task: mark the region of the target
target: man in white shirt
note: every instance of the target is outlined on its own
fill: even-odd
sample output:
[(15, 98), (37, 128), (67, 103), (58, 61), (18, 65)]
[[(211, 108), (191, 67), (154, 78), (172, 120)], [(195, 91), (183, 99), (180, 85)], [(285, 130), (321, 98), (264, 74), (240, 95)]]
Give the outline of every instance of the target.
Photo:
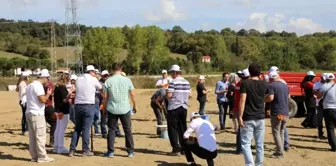
[[(216, 139), (214, 131), (214, 126), (208, 121), (204, 120), (201, 118), (199, 113), (195, 112), (193, 112), (190, 116), (190, 120), (191, 120), (190, 124), (187, 130), (184, 134), (184, 138), (185, 140), (184, 144), (185, 148), (185, 154), (188, 162), (191, 162), (190, 166), (195, 166), (197, 165), (192, 155), (192, 153), (193, 153), (200, 158), (205, 159), (207, 160), (208, 166), (214, 166), (214, 162), (213, 159), (216, 158), (217, 154), (217, 148)], [(196, 135), (196, 138), (191, 136), (190, 136), (194, 131)]]
[(94, 66), (88, 65), (86, 68), (86, 73), (83, 75), (77, 78), (76, 83), (75, 109), (75, 117), (76, 119), (75, 130), (72, 135), (72, 138), (70, 148), (69, 157), (73, 157), (75, 152), (78, 141), (82, 132), (82, 144), (83, 156), (93, 156), (93, 153), (89, 150), (90, 130), (91, 126), (93, 122), (95, 111), (96, 113), (95, 100), (95, 95), (96, 91), (102, 89), (102, 85), (95, 76), (96, 74)]
[(29, 151), (32, 158), (31, 161), (36, 162), (42, 163), (47, 162), (52, 162), (55, 160), (48, 157), (46, 151), (45, 147), (46, 141), (46, 120), (44, 115), (45, 113), (45, 104), (50, 96), (51, 96), (52, 90), (48, 89), (46, 94), (43, 86), (49, 82), (48, 77), (50, 77), (49, 73), (47, 69), (43, 69), (38, 77), (38, 79), (29, 84), (26, 90), (27, 105), (26, 116), (28, 124), (29, 136)]
[(158, 88), (166, 88), (167, 90), (169, 83), (172, 79), (168, 77), (167, 72), (167, 70), (162, 70), (162, 78), (161, 78), (157, 81), (156, 86)]
[[(324, 136), (323, 127), (323, 113), (322, 104), (323, 100), (320, 102), (321, 99), (316, 98), (316, 106), (317, 110), (318, 124), (317, 122), (318, 128), (318, 137), (321, 139), (325, 139), (326, 137)], [(328, 73), (322, 73), (320, 80), (320, 81), (314, 83), (313, 90), (315, 95), (317, 95), (320, 90), (324, 84), (326, 80), (327, 74)], [(320, 106), (321, 103), (321, 108)]]

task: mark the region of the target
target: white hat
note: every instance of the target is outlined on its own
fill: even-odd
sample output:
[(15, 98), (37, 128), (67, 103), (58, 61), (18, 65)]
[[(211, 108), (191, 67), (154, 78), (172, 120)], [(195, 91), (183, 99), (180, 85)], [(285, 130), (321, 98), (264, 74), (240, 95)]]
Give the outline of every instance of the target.
[(63, 73), (68, 74), (69, 74), (69, 71), (65, 70), (67, 71), (63, 71)]
[(201, 75), (200, 77), (199, 75), (199, 80), (205, 80), (205, 76)]
[(86, 67), (86, 71), (95, 71), (95, 69), (93, 65), (89, 65)]
[(45, 78), (50, 77), (49, 71), (46, 69), (42, 69), (38, 77), (41, 78)]
[(101, 73), (101, 75), (109, 75), (109, 72), (107, 70), (103, 70)]
[(190, 115), (190, 119), (194, 118), (195, 117), (200, 117), (200, 114), (197, 112), (192, 112)]
[(242, 72), (242, 77), (249, 77), (250, 75), (249, 70), (248, 69), (244, 69)]
[(24, 77), (28, 77), (29, 75), (29, 73), (25, 71), (21, 73), (21, 76)]
[(332, 73), (328, 73), (326, 78), (327, 80), (331, 80), (335, 79), (335, 75)]
[(171, 71), (181, 71), (179, 66), (177, 65), (172, 65), (172, 66), (170, 70)]
[(308, 71), (307, 74), (307, 76), (315, 76), (315, 73), (312, 71)]
[(264, 75), (264, 80), (268, 81), (269, 80), (269, 76), (268, 75)]
[(75, 75), (71, 75), (70, 80), (77, 80), (77, 76)]
[(97, 69), (94, 70), (96, 71), (94, 72), (99, 73), (99, 70)]
[(271, 71), (269, 74), (269, 78), (273, 78), (271, 79), (278, 78), (279, 77), (279, 73), (278, 75), (277, 71)]
[(242, 74), (242, 71), (239, 71), (236, 73), (241, 74)]
[(322, 76), (323, 80), (326, 80), (327, 78), (328, 73), (322, 73), (321, 78)]
[(272, 66), (269, 71), (269, 72), (276, 71), (279, 75), (279, 71), (280, 72), (278, 67), (276, 66)]
[(167, 73), (167, 70), (162, 70), (162, 74)]

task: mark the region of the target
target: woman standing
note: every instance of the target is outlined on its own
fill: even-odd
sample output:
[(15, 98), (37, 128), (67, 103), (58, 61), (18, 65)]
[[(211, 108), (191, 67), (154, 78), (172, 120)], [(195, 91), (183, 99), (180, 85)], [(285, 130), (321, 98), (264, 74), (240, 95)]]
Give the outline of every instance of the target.
[(19, 94), (19, 103), (22, 109), (22, 117), (21, 121), (22, 131), (22, 135), (26, 135), (26, 134), (28, 131), (28, 123), (27, 123), (25, 114), (26, 110), (26, 101), (27, 103), (26, 94), (26, 90), (28, 83), (28, 78), (29, 74), (26, 72), (22, 72), (21, 76), (18, 81), (16, 90)]
[(66, 74), (62, 74), (59, 78), (54, 91), (54, 100), (55, 110), (57, 113), (57, 124), (55, 134), (54, 152), (62, 154), (66, 154), (70, 152), (65, 148), (64, 143), (64, 136), (66, 128), (68, 123), (69, 117), (69, 107), (70, 109), (69, 100), (71, 95), (71, 91), (70, 94), (67, 89), (67, 85), (70, 80), (69, 76)]
[(211, 89), (207, 90), (204, 85), (205, 81), (205, 77), (203, 76), (199, 76), (199, 80), (197, 86), (197, 99), (199, 102), (200, 103), (199, 112), (200, 115), (204, 115), (205, 111), (205, 105), (207, 101), (207, 93), (211, 91)]
[(229, 101), (229, 111), (230, 119), (231, 117), (233, 123), (234, 131), (237, 132), (238, 126), (238, 119), (236, 119), (234, 114), (233, 113), (235, 100), (234, 96), (235, 90), (235, 88), (237, 84), (240, 80), (238, 75), (234, 73), (232, 73), (229, 78), (229, 82), (230, 84), (228, 88), (227, 97)]

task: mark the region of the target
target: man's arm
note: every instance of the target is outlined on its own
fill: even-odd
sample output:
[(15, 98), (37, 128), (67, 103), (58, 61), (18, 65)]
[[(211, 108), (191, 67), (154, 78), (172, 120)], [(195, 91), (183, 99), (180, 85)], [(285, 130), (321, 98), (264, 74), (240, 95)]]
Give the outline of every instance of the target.
[(271, 95), (272, 94), (269, 94), (265, 95), (264, 103), (265, 102), (270, 102), (274, 100), (274, 95), (273, 94)]
[(242, 119), (245, 108), (246, 101), (247, 95), (246, 93), (242, 93), (240, 94), (239, 109), (239, 118), (241, 118)]
[(216, 85), (216, 88), (215, 92), (217, 95), (219, 94), (223, 94), (228, 91), (226, 89), (222, 90), (220, 90), (220, 86), (218, 82)]
[(167, 90), (167, 98), (170, 99), (171, 99), (174, 91), (174, 83), (172, 82), (171, 81)]
[(323, 97), (326, 90), (326, 86), (324, 84), (320, 89), (320, 90), (316, 92), (317, 99), (321, 99)]
[(136, 109), (136, 104), (135, 95), (135, 91), (134, 90), (130, 90), (129, 94), (130, 92), (131, 101), (133, 105), (133, 109)]
[(40, 101), (40, 102), (45, 103), (46, 103), (49, 98), (50, 97), (52, 93), (52, 89), (48, 87), (47, 92), (47, 94), (45, 94), (43, 86), (40, 87), (35, 89), (35, 92), (38, 97)]
[(109, 97), (109, 93), (106, 91), (104, 91), (103, 98), (103, 103), (102, 101), (103, 105), (103, 109), (105, 115), (107, 112), (107, 101)]
[(185, 132), (183, 137), (185, 138), (183, 139), (188, 139), (190, 136), (194, 131), (194, 124), (192, 121), (189, 126)]

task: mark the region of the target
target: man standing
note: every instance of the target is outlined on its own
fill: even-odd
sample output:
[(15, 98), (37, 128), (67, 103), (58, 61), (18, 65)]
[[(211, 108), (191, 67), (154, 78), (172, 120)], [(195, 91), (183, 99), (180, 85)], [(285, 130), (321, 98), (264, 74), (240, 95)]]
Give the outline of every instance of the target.
[(317, 96), (317, 98), (321, 99), (322, 97), (323, 101), (323, 113), (325, 120), (327, 130), (327, 134), (329, 145), (331, 146), (331, 150), (329, 151), (336, 152), (336, 138), (335, 134), (336, 118), (336, 91), (335, 80), (334, 82), (335, 77), (333, 73), (328, 73), (326, 82), (322, 87), (319, 92)]
[(218, 81), (216, 85), (216, 90), (215, 92), (217, 96), (217, 102), (219, 109), (219, 115), (220, 129), (223, 130), (225, 129), (225, 123), (226, 119), (227, 111), (229, 104), (229, 102), (226, 96), (226, 94), (228, 90), (229, 84), (228, 80), (229, 78), (229, 74), (228, 72), (224, 72), (222, 75), (222, 80)]
[(95, 103), (95, 92), (103, 87), (99, 82), (95, 75), (96, 74), (94, 66), (88, 65), (86, 68), (86, 73), (82, 76), (78, 77), (76, 83), (75, 109), (76, 114), (75, 117), (76, 119), (75, 130), (72, 135), (72, 138), (70, 148), (69, 157), (73, 157), (75, 152), (78, 141), (82, 132), (82, 146), (83, 156), (93, 156), (94, 154), (89, 150), (90, 130), (93, 122), (94, 114), (96, 110)]
[(199, 113), (200, 115), (204, 115), (205, 111), (205, 105), (207, 101), (207, 93), (211, 91), (211, 89), (209, 89), (207, 90), (204, 85), (205, 81), (205, 77), (203, 76), (199, 76), (199, 80), (197, 86), (197, 100), (198, 100), (200, 105), (199, 108)]
[(254, 136), (256, 147), (256, 156), (255, 165), (259, 166), (263, 165), (264, 155), (264, 145), (265, 123), (265, 116), (264, 99), (266, 92), (268, 86), (267, 83), (259, 78), (261, 70), (260, 66), (256, 64), (251, 64), (248, 68), (250, 74), (250, 78), (242, 82), (240, 89), (239, 119), (241, 140), (242, 147), (242, 151), (244, 155), (245, 165), (254, 165), (253, 157), (251, 149), (251, 145), (252, 137)]
[(191, 90), (189, 82), (181, 76), (181, 71), (179, 65), (172, 65), (170, 72), (173, 79), (170, 83), (167, 91), (168, 103), (167, 117), (168, 129), (168, 133), (171, 145), (173, 149), (171, 155), (178, 156), (181, 151), (182, 154), (184, 150), (183, 139), (183, 135), (187, 128), (186, 120), (188, 105), (189, 98), (191, 97)]
[(55, 110), (53, 104), (53, 99), (54, 87), (53, 83), (49, 80), (50, 78), (48, 77), (48, 83), (45, 85), (44, 86), (45, 94), (49, 88), (52, 92), (50, 96), (46, 102), (45, 113), (45, 117), (46, 121), (50, 126), (50, 136), (49, 147), (53, 147), (54, 145), (54, 134), (56, 129), (57, 123), (57, 119), (55, 115)]
[(26, 116), (28, 124), (29, 130), (29, 151), (33, 162), (37, 162), (41, 163), (46, 162), (52, 162), (55, 160), (48, 157), (46, 151), (45, 147), (46, 141), (46, 129), (45, 110), (46, 103), (52, 93), (52, 89), (48, 89), (46, 95), (45, 93), (43, 85), (46, 85), (48, 83), (50, 75), (47, 69), (43, 69), (38, 77), (38, 79), (29, 84), (26, 91), (27, 99), (27, 105)]
[(302, 80), (301, 88), (303, 88), (305, 95), (305, 104), (307, 112), (307, 116), (301, 125), (306, 128), (310, 127), (311, 128), (315, 128), (317, 127), (316, 108), (316, 103), (313, 90), (314, 84), (313, 80), (315, 76), (314, 72), (313, 71), (309, 71), (303, 81)]
[[(107, 111), (108, 121), (108, 137), (107, 144), (108, 142), (107, 152), (103, 155), (106, 157), (114, 157), (114, 147), (115, 139), (118, 123), (118, 119), (120, 119), (125, 135), (126, 146), (129, 158), (134, 156), (134, 145), (133, 136), (131, 128), (131, 114), (136, 112), (135, 93), (133, 84), (131, 80), (127, 77), (121, 75), (123, 65), (118, 63), (113, 65), (114, 75), (106, 80), (104, 87), (104, 103), (103, 101), (104, 111)], [(133, 106), (132, 108), (129, 102), (131, 98), (132, 102)]]
[(156, 86), (158, 88), (168, 88), (169, 82), (171, 81), (171, 77), (170, 79), (167, 74), (167, 70), (162, 70), (162, 78), (161, 78), (157, 81)]
[[(157, 123), (157, 125), (162, 125), (163, 123), (164, 115), (167, 119), (167, 116), (165, 112), (164, 111), (163, 104), (166, 94), (166, 89), (164, 88), (160, 88), (153, 94), (151, 98), (151, 102), (150, 104), (153, 110), (156, 117)], [(161, 133), (160, 128), (157, 128), (157, 135), (160, 135)]]
[[(321, 100), (317, 98), (316, 101), (317, 117), (318, 120), (317, 124), (318, 128), (318, 138), (323, 139), (325, 139), (323, 129), (323, 100)], [(321, 89), (325, 82), (326, 81), (327, 73), (323, 73), (321, 76), (320, 81), (314, 83), (314, 87), (313, 88), (315, 96), (316, 94), (317, 96), (320, 89)]]
[(265, 102), (270, 102), (271, 106), (270, 116), (271, 120), (272, 133), (275, 141), (276, 147), (276, 152), (271, 156), (274, 158), (283, 158), (284, 146), (283, 147), (284, 138), (285, 126), (287, 122), (288, 118), (289, 110), (288, 108), (289, 92), (288, 86), (285, 83), (281, 82), (278, 73), (275, 71), (273, 71), (269, 73), (269, 78), (271, 82), (268, 88), (267, 94), (269, 95), (265, 98)]

